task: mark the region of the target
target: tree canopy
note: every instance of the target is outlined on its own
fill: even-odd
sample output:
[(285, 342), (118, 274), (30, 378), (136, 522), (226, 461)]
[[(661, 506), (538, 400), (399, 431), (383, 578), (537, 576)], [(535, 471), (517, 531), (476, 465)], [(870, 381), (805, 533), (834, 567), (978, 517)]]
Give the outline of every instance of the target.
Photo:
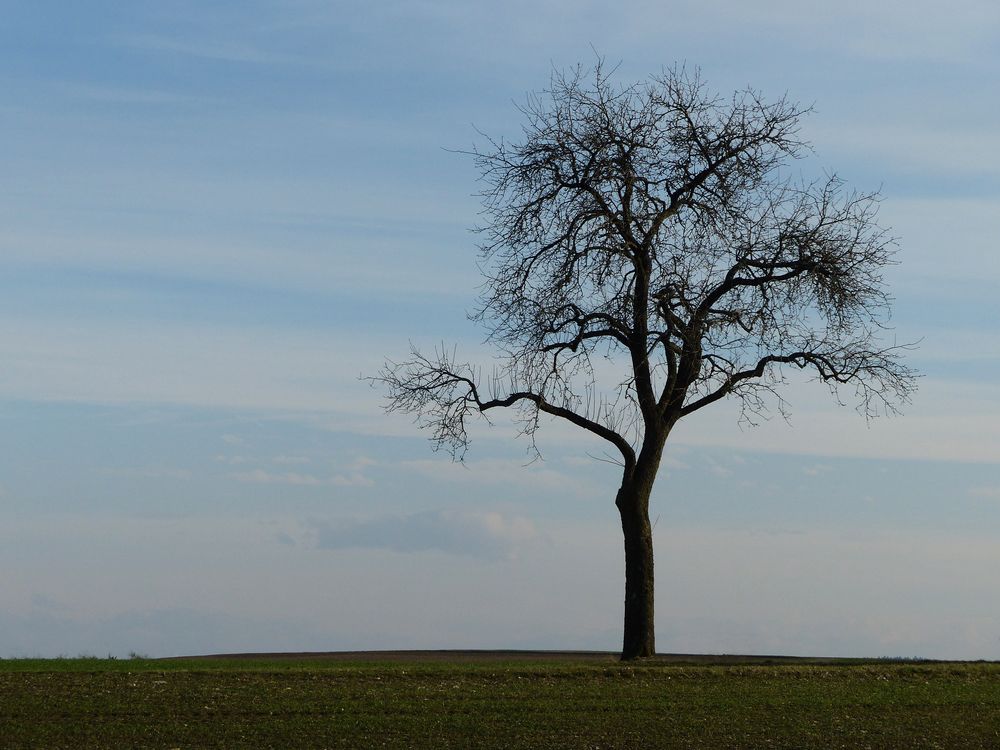
[[(912, 395), (916, 377), (900, 358), (907, 347), (883, 342), (891, 301), (882, 273), (894, 261), (895, 241), (877, 222), (879, 193), (851, 191), (835, 173), (811, 181), (795, 175), (788, 166), (809, 148), (798, 133), (805, 109), (783, 98), (771, 103), (751, 89), (724, 99), (709, 92), (697, 73), (676, 67), (635, 85), (616, 85), (601, 66), (553, 75), (550, 87), (520, 107), (526, 123), (518, 142), (491, 139), (471, 152), (482, 178), (483, 222), (478, 228), (485, 283), (476, 316), (497, 351), (495, 371), (486, 376), (445, 349), (386, 365), (377, 378), (388, 387), (388, 409), (415, 413), (435, 444), (460, 457), (468, 445), (467, 419), (507, 406), (516, 409), (526, 434), (533, 437), (543, 414), (563, 419), (609, 442), (621, 455), (623, 482), (616, 501), (623, 514), (628, 580), (630, 533), (648, 536), (648, 498), (666, 439), (677, 422), (722, 399), (736, 399), (749, 421), (782, 404), (779, 389), (791, 368), (807, 371), (840, 398), (843, 388), (851, 389), (859, 410), (868, 418), (894, 411)], [(629, 652), (629, 580), (626, 585), (626, 657), (652, 651), (652, 536), (646, 562), (631, 573), (648, 579), (648, 638)]]

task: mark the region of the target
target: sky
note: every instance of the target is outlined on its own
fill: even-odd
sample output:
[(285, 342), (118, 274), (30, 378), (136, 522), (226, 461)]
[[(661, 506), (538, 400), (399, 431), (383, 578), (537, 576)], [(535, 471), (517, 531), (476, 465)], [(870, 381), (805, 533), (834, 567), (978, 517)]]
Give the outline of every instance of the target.
[(477, 172), (461, 151), (489, 136), (517, 139), (522, 123), (516, 105), (548, 83), (550, 72), (605, 57), (622, 83), (642, 80), (676, 63), (699, 67), (708, 86), (724, 95), (748, 87), (814, 107), (801, 132), (815, 149), (805, 168), (835, 171), (855, 189), (882, 191), (880, 221), (899, 240), (899, 264), (889, 269), (896, 341), (921, 341), (907, 361), (924, 374), (904, 416), (869, 423), (812, 383), (790, 385), (791, 418), (741, 428), (733, 404), (720, 403), (682, 423), (671, 438), (652, 501), (657, 571), (657, 644), (659, 651), (1000, 659), (1000, 303), (996, 221), (1000, 216), (1000, 6), (988, 0), (845, 2), (626, 0), (613, 4), (576, 0), (322, 2), (318, 0), (9, 2), (0, 8), (0, 657), (424, 648), (619, 649), (624, 561), (614, 498), (617, 469), (600, 460), (604, 446), (558, 423), (543, 426), (536, 463), (505, 419), (477, 428), (464, 465), (436, 452), (407, 416), (383, 414), (384, 394), (361, 379), (416, 346), (454, 345), (470, 358), (489, 359), (483, 331), (467, 320), (479, 290)]

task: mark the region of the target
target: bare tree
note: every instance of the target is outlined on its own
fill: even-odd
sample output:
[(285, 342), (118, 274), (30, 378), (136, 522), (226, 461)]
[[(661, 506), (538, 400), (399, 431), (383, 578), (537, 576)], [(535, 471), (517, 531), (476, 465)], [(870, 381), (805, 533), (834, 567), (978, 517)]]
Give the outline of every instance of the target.
[[(520, 108), (526, 120), (520, 143), (492, 140), (471, 152), (485, 182), (481, 252), (487, 281), (475, 319), (485, 326), (498, 350), (495, 370), (488, 378), (444, 349), (427, 356), (414, 349), (407, 361), (388, 363), (374, 380), (388, 386), (388, 411), (414, 412), (435, 443), (460, 459), (468, 445), (467, 419), (504, 407), (515, 408), (531, 441), (543, 415), (565, 420), (607, 441), (621, 455), (622, 479), (615, 500), (624, 534), (625, 580), (623, 660), (655, 654), (653, 548), (648, 506), (666, 440), (678, 421), (723, 398), (737, 399), (749, 421), (767, 414), (790, 367), (807, 371), (839, 397), (843, 386), (854, 390), (859, 410), (868, 418), (897, 409), (914, 391), (915, 375), (899, 359), (904, 347), (879, 344), (891, 303), (881, 273), (893, 260), (894, 242), (876, 222), (879, 194), (850, 192), (836, 175), (812, 183), (788, 176), (787, 165), (807, 147), (799, 138), (799, 120), (807, 111), (784, 99), (769, 103), (750, 89), (725, 100), (709, 94), (697, 74), (676, 67), (633, 86), (615, 85), (598, 64), (594, 70), (554, 74), (550, 87)], [(606, 366), (605, 358), (619, 369), (616, 379), (602, 383)]]

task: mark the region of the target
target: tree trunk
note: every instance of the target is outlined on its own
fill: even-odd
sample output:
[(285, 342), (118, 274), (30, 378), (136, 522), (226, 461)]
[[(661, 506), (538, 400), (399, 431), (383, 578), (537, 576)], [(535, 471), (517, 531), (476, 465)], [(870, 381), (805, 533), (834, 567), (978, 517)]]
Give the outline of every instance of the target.
[(649, 499), (659, 462), (659, 449), (654, 449), (651, 456), (644, 450), (634, 471), (627, 473), (618, 492), (616, 503), (620, 513), (624, 538), (625, 570), (624, 633), (623, 639), (622, 661), (655, 655), (653, 543), (648, 510)]

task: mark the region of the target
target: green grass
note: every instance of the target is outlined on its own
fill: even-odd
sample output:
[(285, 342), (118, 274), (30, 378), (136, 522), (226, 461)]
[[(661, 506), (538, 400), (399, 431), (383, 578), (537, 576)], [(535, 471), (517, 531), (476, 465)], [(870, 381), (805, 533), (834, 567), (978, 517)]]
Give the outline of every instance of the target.
[(1000, 748), (1000, 664), (848, 663), (844, 664), (695, 666), (664, 664), (478, 662), (466, 663), (364, 663), (282, 660), (0, 660), (0, 748), (321, 748), (763, 748)]

